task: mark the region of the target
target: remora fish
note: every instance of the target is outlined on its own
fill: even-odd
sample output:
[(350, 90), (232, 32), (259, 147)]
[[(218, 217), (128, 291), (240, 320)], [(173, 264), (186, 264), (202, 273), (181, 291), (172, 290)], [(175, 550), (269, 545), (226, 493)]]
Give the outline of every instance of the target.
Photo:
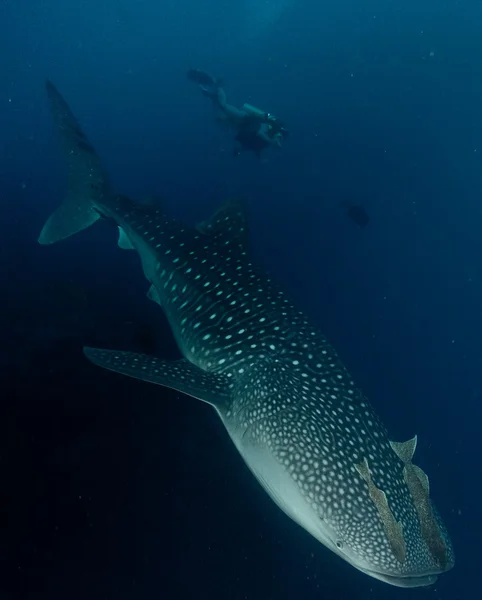
[(43, 244), (53, 243), (87, 227), (101, 216), (113, 219), (120, 228), (119, 246), (138, 250), (150, 289), (148, 295), (164, 309), (184, 359), (173, 363), (152, 356), (86, 347), (85, 354), (93, 363), (122, 374), (178, 390), (213, 405), (241, 455), (267, 493), (285, 513), (328, 548), (366, 574), (398, 587), (414, 587), (432, 584), (439, 574), (454, 566), (453, 551), (445, 527), (431, 504), (447, 559), (442, 566), (424, 538), (416, 505), (404, 476), (407, 467), (392, 449), (387, 432), (330, 345), (261, 270), (253, 265), (248, 256), (246, 222), (240, 206), (234, 203), (224, 206), (210, 220), (191, 230), (167, 218), (159, 209), (135, 204), (127, 198), (111, 194), (101, 162), (67, 105), (51, 83), (46, 84), (53, 116), (66, 148), (70, 171), (68, 199), (45, 224), (38, 241)]

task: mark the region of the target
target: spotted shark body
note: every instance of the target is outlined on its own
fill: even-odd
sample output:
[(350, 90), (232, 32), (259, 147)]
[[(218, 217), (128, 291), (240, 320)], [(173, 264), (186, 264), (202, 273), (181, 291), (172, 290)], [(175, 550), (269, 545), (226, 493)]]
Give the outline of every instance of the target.
[(157, 357), (112, 350), (85, 348), (85, 354), (93, 363), (122, 374), (178, 390), (213, 405), (222, 420), (234, 444), (256, 478), (280, 508), (320, 542), (364, 573), (398, 587), (414, 587), (432, 584), (439, 574), (454, 566), (453, 550), (447, 532), (429, 497), (427, 476), (410, 462), (414, 451), (404, 451), (404, 444), (391, 443), (385, 429), (329, 343), (291, 303), (285, 295), (249, 258), (247, 226), (242, 208), (237, 202), (224, 205), (211, 219), (192, 230), (166, 217), (161, 210), (136, 204), (129, 199), (111, 193), (101, 162), (59, 92), (48, 82), (47, 89), (53, 116), (66, 148), (70, 174), (69, 197), (47, 222), (38, 241), (47, 245), (83, 229), (102, 216), (115, 220), (120, 230), (119, 246), (138, 251), (145, 275), (151, 285), (148, 296), (164, 309), (184, 359), (172, 363)]

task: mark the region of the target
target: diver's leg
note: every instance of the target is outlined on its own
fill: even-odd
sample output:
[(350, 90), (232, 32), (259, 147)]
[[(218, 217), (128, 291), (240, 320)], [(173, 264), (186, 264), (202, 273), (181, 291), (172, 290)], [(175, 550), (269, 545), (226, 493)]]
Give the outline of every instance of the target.
[(246, 115), (246, 113), (232, 105), (227, 103), (226, 94), (224, 90), (221, 86), (218, 86), (213, 89), (211, 89), (201, 86), (203, 94), (211, 98), (214, 108), (222, 112), (227, 119), (235, 124), (239, 123)]
[(192, 69), (188, 73), (188, 78), (197, 83), (203, 95), (211, 99), (214, 109), (222, 114), (222, 118), (227, 120), (235, 126), (238, 126), (242, 120), (246, 115), (245, 111), (239, 109), (232, 105), (227, 103), (226, 94), (220, 79), (216, 79), (201, 71)]

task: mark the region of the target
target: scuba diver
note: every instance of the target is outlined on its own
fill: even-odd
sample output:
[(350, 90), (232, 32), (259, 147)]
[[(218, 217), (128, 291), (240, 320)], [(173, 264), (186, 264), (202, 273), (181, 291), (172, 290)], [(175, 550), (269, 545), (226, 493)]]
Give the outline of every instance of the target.
[(234, 156), (238, 156), (242, 150), (253, 151), (259, 159), (263, 150), (270, 146), (282, 147), (282, 142), (288, 137), (288, 132), (284, 126), (283, 122), (272, 115), (246, 103), (239, 109), (232, 105), (227, 103), (226, 94), (222, 86), (222, 81), (212, 77), (203, 71), (192, 69), (188, 71), (188, 79), (198, 84), (203, 94), (211, 100), (215, 109), (218, 121), (224, 122), (235, 129), (238, 145), (234, 150)]

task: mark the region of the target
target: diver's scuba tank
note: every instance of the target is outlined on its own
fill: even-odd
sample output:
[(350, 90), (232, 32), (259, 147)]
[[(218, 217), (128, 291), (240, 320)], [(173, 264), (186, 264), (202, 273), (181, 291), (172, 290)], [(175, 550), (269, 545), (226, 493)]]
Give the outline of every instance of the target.
[(252, 105), (245, 103), (242, 107), (243, 111), (250, 116), (258, 117), (258, 118), (263, 120), (269, 118), (270, 114), (257, 108)]
[(244, 102), (242, 109), (247, 116), (257, 120), (261, 123), (267, 124), (267, 130), (265, 133), (271, 138), (278, 141), (278, 145), (280, 145), (282, 140), (286, 137), (288, 133), (283, 124), (284, 123), (270, 113), (261, 110), (254, 106)]

